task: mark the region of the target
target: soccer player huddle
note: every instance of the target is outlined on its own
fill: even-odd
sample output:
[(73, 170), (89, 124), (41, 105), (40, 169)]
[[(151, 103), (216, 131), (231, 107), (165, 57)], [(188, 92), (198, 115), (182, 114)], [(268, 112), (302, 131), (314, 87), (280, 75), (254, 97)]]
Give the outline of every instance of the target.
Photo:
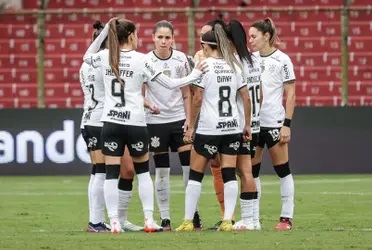
[[(278, 39), (273, 21), (269, 18), (254, 22), (249, 28), (249, 39), (243, 26), (237, 19), (226, 23), (221, 20), (212, 20), (202, 27), (200, 34), (201, 49), (193, 59), (172, 47), (174, 42), (174, 28), (169, 21), (161, 21), (155, 24), (153, 34), (155, 50), (145, 54), (136, 51), (138, 40), (136, 26), (128, 19), (112, 18), (105, 26), (97, 21), (94, 25), (93, 41), (84, 56), (84, 62), (80, 70), (80, 78), (85, 98), (81, 129), (89, 150), (93, 166), (88, 189), (90, 215), (88, 232), (110, 232), (139, 231), (152, 232), (171, 231), (170, 201), (170, 171), (169, 150), (177, 152), (181, 163), (185, 188), (185, 214), (183, 222), (175, 231), (190, 231), (203, 229), (198, 205), (205, 169), (210, 163), (217, 198), (221, 206), (222, 219), (209, 229), (223, 231), (261, 230), (260, 213), (261, 186), (259, 176), (263, 150), (266, 144), (275, 170), (280, 178), (280, 188), (282, 200), (282, 209), (277, 230), (288, 230), (292, 228), (294, 204), (294, 184), (288, 161), (288, 144), (290, 140), (290, 127), (295, 105), (295, 77), (292, 62), (287, 55), (275, 47)], [(129, 223), (127, 217), (128, 208), (132, 195), (134, 174), (138, 178), (138, 191), (144, 214), (144, 227)], [(241, 220), (234, 222), (234, 212), (239, 191), (237, 175), (240, 179), (240, 202)], [(149, 172), (149, 155), (151, 151), (155, 165), (155, 188)], [(154, 207), (154, 191), (160, 213), (161, 225), (157, 224), (153, 217)], [(105, 206), (111, 223), (105, 224)], [(283, 107), (283, 92), (287, 93), (286, 108)], [(251, 53), (247, 47), (248, 41), (255, 53)]]

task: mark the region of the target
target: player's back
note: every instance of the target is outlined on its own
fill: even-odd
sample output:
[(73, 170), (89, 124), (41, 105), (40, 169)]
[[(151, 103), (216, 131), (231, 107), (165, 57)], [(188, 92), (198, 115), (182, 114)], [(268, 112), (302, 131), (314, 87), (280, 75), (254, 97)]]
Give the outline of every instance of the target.
[(83, 109), (86, 110), (87, 110), (90, 102), (90, 94), (89, 87), (87, 83), (89, 72), (90, 65), (84, 62), (83, 63), (80, 68), (79, 73), (79, 78), (80, 82), (84, 97), (84, 102)]
[(200, 113), (200, 117), (198, 127), (196, 133), (214, 135), (230, 134), (239, 132), (239, 116), (237, 108), (236, 97), (238, 89), (245, 86), (239, 73), (234, 72), (232, 68), (227, 63), (225, 60), (218, 58), (213, 58), (209, 57), (205, 61), (208, 65), (209, 71), (205, 73), (202, 79), (197, 83), (195, 85), (204, 89), (203, 96), (203, 101)]
[(146, 126), (144, 108), (144, 99), (142, 95), (142, 84), (145, 80), (141, 69), (144, 67), (143, 54), (132, 50), (128, 51), (124, 50), (120, 51), (119, 74), (121, 81), (117, 78), (109, 63), (109, 50), (104, 50), (100, 52), (101, 68), (105, 86), (105, 99), (104, 110), (102, 118), (102, 121), (110, 122), (128, 125), (141, 126)]
[[(252, 64), (244, 60), (242, 64), (243, 66), (243, 74), (245, 78), (247, 85), (251, 102), (251, 133), (258, 133), (260, 130), (260, 119), (259, 114), (260, 110), (261, 76), (260, 61), (258, 56), (252, 55)], [(244, 126), (244, 111), (243, 102), (240, 96), (238, 98), (238, 107), (241, 124), (239, 125)]]

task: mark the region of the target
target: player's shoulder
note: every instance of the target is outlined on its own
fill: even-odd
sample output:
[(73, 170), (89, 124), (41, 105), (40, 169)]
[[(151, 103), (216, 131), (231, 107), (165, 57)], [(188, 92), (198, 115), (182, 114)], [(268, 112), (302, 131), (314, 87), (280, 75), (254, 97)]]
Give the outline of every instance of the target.
[(275, 56), (281, 61), (286, 61), (290, 60), (289, 61), (291, 60), (289, 56), (289, 55), (282, 51), (278, 49), (277, 49), (275, 53)]
[(171, 61), (184, 63), (184, 62), (188, 61), (187, 55), (183, 52), (178, 50), (172, 49), (172, 54), (170, 58), (169, 58)]

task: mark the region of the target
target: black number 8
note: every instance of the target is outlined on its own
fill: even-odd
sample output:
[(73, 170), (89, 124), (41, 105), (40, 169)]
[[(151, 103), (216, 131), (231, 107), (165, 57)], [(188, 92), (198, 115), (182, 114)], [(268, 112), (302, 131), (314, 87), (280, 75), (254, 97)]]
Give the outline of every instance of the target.
[[(231, 88), (228, 86), (221, 86), (219, 89), (219, 97), (220, 99), (218, 103), (219, 111), (219, 116), (222, 117), (228, 117), (232, 116), (232, 107), (230, 101)], [(224, 109), (224, 103), (227, 103), (227, 108)]]
[[(118, 107), (123, 107), (125, 106), (124, 89), (124, 84), (121, 83), (118, 79), (113, 79), (112, 82), (111, 88), (111, 92), (112, 96), (116, 97), (120, 97), (121, 103), (119, 103), (115, 106)], [(116, 87), (118, 83), (120, 91), (121, 92), (116, 92), (117, 88)], [(124, 80), (122, 79), (120, 80), (124, 83)]]

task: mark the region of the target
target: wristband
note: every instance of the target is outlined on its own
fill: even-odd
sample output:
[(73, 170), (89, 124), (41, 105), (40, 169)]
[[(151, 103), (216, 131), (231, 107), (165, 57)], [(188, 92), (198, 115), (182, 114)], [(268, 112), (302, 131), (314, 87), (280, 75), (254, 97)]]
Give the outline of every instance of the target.
[(285, 118), (283, 125), (284, 126), (288, 127), (289, 129), (291, 124), (291, 119), (289, 119)]

